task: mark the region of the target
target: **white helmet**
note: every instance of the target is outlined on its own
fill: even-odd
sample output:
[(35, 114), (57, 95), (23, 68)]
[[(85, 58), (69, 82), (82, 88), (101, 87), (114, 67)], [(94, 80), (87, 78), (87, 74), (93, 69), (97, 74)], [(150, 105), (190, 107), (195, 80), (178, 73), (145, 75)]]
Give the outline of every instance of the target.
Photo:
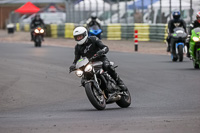
[(74, 29), (73, 34), (74, 38), (77, 42), (78, 45), (80, 45), (84, 44), (87, 39), (88, 35), (87, 30), (85, 27), (78, 27)]

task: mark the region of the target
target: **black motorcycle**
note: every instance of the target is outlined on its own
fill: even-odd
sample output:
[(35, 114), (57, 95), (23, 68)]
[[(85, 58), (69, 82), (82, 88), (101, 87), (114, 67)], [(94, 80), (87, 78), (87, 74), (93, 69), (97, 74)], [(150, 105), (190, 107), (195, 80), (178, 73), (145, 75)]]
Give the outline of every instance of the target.
[(41, 47), (42, 42), (43, 40), (44, 32), (45, 32), (43, 28), (39, 26), (35, 28), (33, 34), (33, 38), (35, 45), (35, 47)]
[(172, 61), (177, 61), (179, 58), (180, 63), (181, 62), (183, 61), (184, 53), (187, 53), (187, 49), (185, 45), (185, 40), (186, 42), (187, 35), (185, 31), (182, 27), (178, 27), (174, 29), (174, 33), (171, 36), (171, 57)]
[[(127, 91), (119, 91), (121, 90), (118, 85), (117, 87), (116, 81), (107, 73), (109, 72), (104, 71), (102, 67), (103, 63), (100, 61), (93, 62), (94, 58), (89, 59), (85, 57), (83, 57), (77, 61), (76, 66), (75, 72), (77, 76), (82, 78), (81, 82), (83, 87), (84, 87), (88, 98), (91, 103), (97, 110), (101, 110), (105, 109), (107, 103), (108, 104), (115, 103), (115, 101), (117, 105), (123, 108), (126, 108), (130, 106), (131, 102), (131, 96), (127, 88)], [(115, 64), (113, 62), (109, 62), (113, 65)], [(117, 67), (116, 65), (115, 68)]]

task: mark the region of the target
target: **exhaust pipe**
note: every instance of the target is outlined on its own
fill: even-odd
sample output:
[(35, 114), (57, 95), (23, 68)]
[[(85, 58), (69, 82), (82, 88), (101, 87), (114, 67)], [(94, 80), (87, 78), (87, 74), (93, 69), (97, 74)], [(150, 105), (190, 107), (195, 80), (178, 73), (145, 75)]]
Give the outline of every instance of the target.
[(121, 99), (121, 95), (115, 95), (117, 96), (112, 96), (109, 98), (108, 99), (106, 102), (106, 103), (110, 103), (118, 101)]

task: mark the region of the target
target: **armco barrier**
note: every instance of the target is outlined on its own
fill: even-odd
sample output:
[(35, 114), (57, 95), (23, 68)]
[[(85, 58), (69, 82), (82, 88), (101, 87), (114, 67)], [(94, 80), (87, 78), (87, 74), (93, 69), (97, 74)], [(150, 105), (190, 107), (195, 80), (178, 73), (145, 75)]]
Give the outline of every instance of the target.
[(30, 25), (29, 24), (25, 24), (24, 27), (24, 31), (29, 32), (30, 30)]
[(65, 26), (64, 30), (65, 34), (64, 37), (67, 38), (73, 38), (73, 31), (75, 27), (75, 24), (73, 23), (66, 23)]
[(135, 30), (138, 30), (138, 41), (150, 41), (149, 36), (149, 25), (148, 24), (144, 24), (136, 23), (135, 26)]
[[(134, 30), (137, 29), (138, 31), (138, 40), (141, 41), (165, 41), (165, 40), (167, 36), (167, 24), (148, 24), (137, 23), (133, 24), (114, 24), (102, 25), (102, 31), (103, 29), (102, 38), (106, 38), (108, 40), (116, 40), (129, 39), (133, 40), (134, 38)], [(46, 30), (46, 36), (56, 38), (60, 37), (65, 38), (73, 38), (73, 32), (74, 28), (82, 25), (71, 23), (67, 23), (59, 25), (55, 24), (46, 25), (47, 29)], [(20, 30), (20, 24), (17, 23), (16, 26), (16, 30), (19, 31), (19, 30), (24, 31), (30, 31), (29, 24), (25, 24)], [(87, 25), (83, 25), (81, 26), (85, 26)]]
[(65, 29), (64, 31), (65, 27), (65, 25), (63, 24), (61, 25), (57, 25), (57, 36), (60, 37), (64, 37), (65, 33)]
[(53, 38), (57, 38), (58, 36), (57, 27), (59, 26), (55, 24), (51, 24), (50, 26), (51, 32), (51, 37)]
[(16, 23), (16, 31), (20, 31), (20, 27), (19, 23)]
[(107, 39), (110, 40), (121, 40), (121, 24), (108, 24), (107, 27)]
[(132, 39), (134, 35), (134, 25), (132, 24), (128, 24), (130, 25), (121, 25), (121, 38), (126, 39)]

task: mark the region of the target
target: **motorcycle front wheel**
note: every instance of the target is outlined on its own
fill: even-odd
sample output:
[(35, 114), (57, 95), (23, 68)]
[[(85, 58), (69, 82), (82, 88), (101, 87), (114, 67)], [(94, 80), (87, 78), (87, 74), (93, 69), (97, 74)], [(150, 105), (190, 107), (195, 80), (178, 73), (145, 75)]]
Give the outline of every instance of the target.
[(40, 36), (36, 36), (35, 39), (35, 47), (41, 47), (41, 37)]
[(181, 62), (183, 61), (183, 46), (181, 44), (178, 48), (178, 54), (180, 63)]
[(89, 100), (94, 107), (98, 110), (104, 110), (106, 106), (106, 101), (103, 95), (100, 96), (97, 91), (93, 84), (91, 83), (87, 83), (86, 85), (85, 83), (85, 88), (86, 94)]

